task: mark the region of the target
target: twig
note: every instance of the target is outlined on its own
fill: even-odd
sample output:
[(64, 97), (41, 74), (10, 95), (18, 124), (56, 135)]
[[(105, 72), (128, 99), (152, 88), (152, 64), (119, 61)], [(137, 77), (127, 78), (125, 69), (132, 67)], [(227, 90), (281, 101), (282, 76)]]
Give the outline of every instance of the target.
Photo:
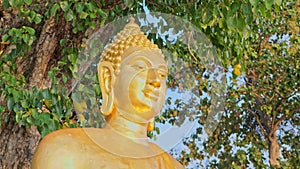
[(188, 44), (188, 50), (190, 54), (191, 54), (195, 61), (196, 63), (197, 61), (197, 59), (192, 52), (190, 48), (190, 41), (192, 34), (192, 32), (189, 32), (188, 42), (187, 46)]

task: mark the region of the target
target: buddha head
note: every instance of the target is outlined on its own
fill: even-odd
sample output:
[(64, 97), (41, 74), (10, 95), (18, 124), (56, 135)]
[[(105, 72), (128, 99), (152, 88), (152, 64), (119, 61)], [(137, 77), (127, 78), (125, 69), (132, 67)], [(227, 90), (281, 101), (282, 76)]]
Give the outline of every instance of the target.
[(101, 55), (101, 59), (98, 65), (98, 74), (99, 82), (102, 94), (102, 103), (101, 112), (109, 119), (110, 116), (117, 113), (120, 114), (129, 120), (140, 123), (146, 123), (156, 115), (161, 109), (164, 103), (166, 88), (167, 67), (162, 53), (158, 46), (152, 43), (140, 29), (140, 27), (135, 23), (133, 18), (130, 18), (130, 22), (126, 25), (122, 31), (118, 33), (114, 41), (110, 44), (107, 47)]

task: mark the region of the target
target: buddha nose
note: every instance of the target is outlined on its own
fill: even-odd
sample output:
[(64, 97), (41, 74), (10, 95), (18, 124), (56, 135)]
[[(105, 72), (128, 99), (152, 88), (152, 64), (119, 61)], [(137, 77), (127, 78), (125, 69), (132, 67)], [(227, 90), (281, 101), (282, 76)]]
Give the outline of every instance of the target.
[(158, 70), (153, 69), (149, 69), (148, 71), (147, 84), (148, 84), (156, 88), (159, 88), (161, 84), (159, 77), (159, 75), (157, 71)]

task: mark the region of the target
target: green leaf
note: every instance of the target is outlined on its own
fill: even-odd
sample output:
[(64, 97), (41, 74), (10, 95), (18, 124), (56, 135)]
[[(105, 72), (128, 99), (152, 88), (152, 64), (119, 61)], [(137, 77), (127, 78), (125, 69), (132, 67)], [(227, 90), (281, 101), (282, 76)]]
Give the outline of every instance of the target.
[(51, 98), (51, 94), (49, 90), (50, 89), (45, 89), (42, 91), (42, 95), (44, 99), (50, 100)]
[(94, 90), (96, 95), (99, 96), (101, 93), (100, 86), (98, 84), (94, 84)]
[(33, 11), (30, 12), (30, 17), (28, 17), (31, 21), (36, 17), (37, 13)]
[(58, 66), (62, 66), (66, 65), (66, 62), (62, 61), (58, 61)]
[(26, 118), (26, 122), (30, 124), (33, 124), (34, 122), (33, 118), (30, 116)]
[(81, 3), (76, 3), (75, 5), (76, 11), (77, 13), (81, 13), (83, 11), (84, 7), (85, 6)]
[(42, 20), (42, 16), (39, 14), (37, 14), (37, 15), (34, 19), (35, 24), (39, 24)]
[(246, 15), (250, 15), (252, 13), (250, 4), (242, 4), (241, 9), (242, 7), (242, 12)]
[(157, 134), (160, 134), (160, 130), (159, 127), (155, 127), (155, 132), (156, 130)]
[(8, 40), (9, 36), (10, 35), (4, 34), (2, 37), (2, 42), (6, 42)]
[(30, 39), (28, 43), (29, 46), (32, 45), (33, 41), (37, 39), (36, 38), (35, 36), (30, 36)]
[(53, 96), (51, 101), (53, 102), (50, 102), (54, 105), (56, 105), (58, 101), (58, 100), (57, 96)]
[(53, 5), (50, 11), (51, 16), (52, 15), (55, 15), (57, 10), (59, 9), (59, 5), (57, 3)]
[(11, 1), (8, 0), (4, 0), (3, 2), (4, 10), (9, 9), (7, 8), (11, 7), (9, 2)]
[(62, 78), (63, 82), (66, 83), (67, 82), (67, 78), (63, 73)]
[[(97, 11), (100, 16), (104, 18), (108, 15), (107, 14), (107, 13), (101, 9), (99, 8)], [(106, 19), (104, 19), (104, 20), (105, 20)], [(101, 20), (101, 22), (102, 22), (102, 21)]]
[(61, 114), (62, 112), (62, 110), (60, 106), (58, 105), (60, 104), (56, 104), (55, 107), (56, 114)]
[(37, 109), (32, 108), (29, 110), (33, 118), (37, 118), (38, 117), (38, 113)]
[(80, 96), (79, 93), (75, 92), (77, 93), (72, 93), (72, 96), (71, 96), (73, 100), (74, 101), (78, 103), (81, 102)]
[(93, 4), (91, 3), (86, 3), (86, 6), (90, 12), (94, 11), (95, 8)]
[(104, 18), (102, 18), (100, 23), (100, 27), (104, 26), (106, 19)]
[(129, 8), (131, 8), (134, 2), (133, 0), (125, 0), (125, 5)]
[(16, 112), (18, 112), (22, 110), (22, 108), (17, 102), (13, 107), (13, 111)]
[(29, 44), (29, 40), (30, 38), (28, 34), (23, 34), (22, 37), (23, 41), (27, 44)]
[(16, 5), (16, 1), (18, 0), (10, 0), (8, 1), (10, 6), (15, 6)]
[(266, 17), (266, 7), (264, 5), (260, 5), (259, 7), (260, 13), (261, 11), (262, 16)]
[(32, 2), (32, 0), (24, 0), (24, 2), (28, 5), (30, 5)]
[(206, 9), (206, 11), (204, 13), (203, 18), (203, 22), (204, 24), (208, 24), (213, 18), (213, 13), (212, 9)]
[(64, 45), (66, 41), (66, 39), (61, 39), (59, 43), (60, 43), (60, 46), (64, 46)]
[(65, 15), (65, 19), (68, 21), (69, 21), (73, 20), (74, 16), (74, 14), (72, 10), (68, 11)]
[(14, 105), (14, 99), (12, 97), (8, 99), (7, 106), (9, 111), (11, 111)]
[(42, 130), (41, 133), (42, 137), (46, 136), (47, 134), (51, 132), (48, 128), (49, 127), (44, 126), (43, 128), (42, 126)]
[(86, 19), (86, 18), (88, 15), (89, 14), (85, 12), (81, 12), (79, 16), (80, 19)]
[(31, 11), (29, 10), (31, 9), (21, 8), (22, 14), (26, 16), (29, 15)]
[(82, 24), (78, 24), (77, 27), (77, 29), (78, 31), (82, 31), (84, 28)]
[(4, 112), (5, 111), (5, 107), (1, 106), (0, 107), (0, 114)]
[(26, 109), (27, 107), (28, 109), (29, 105), (27, 101), (28, 100), (22, 100), (21, 102), (21, 106)]
[(96, 23), (92, 22), (90, 22), (89, 25), (90, 28), (95, 29), (96, 27)]
[(67, 56), (69, 61), (73, 64), (75, 64), (77, 59), (77, 58), (76, 54), (70, 54)]
[(69, 1), (61, 1), (60, 4), (61, 9), (65, 12), (69, 10), (69, 9), (72, 4), (72, 3), (67, 2)]
[(227, 27), (232, 30), (235, 29), (236, 25), (235, 24), (234, 17), (227, 17), (226, 22)]
[(19, 123), (21, 119), (22, 112), (16, 112), (16, 122)]
[(17, 37), (20, 37), (23, 32), (23, 30), (21, 29), (15, 29), (15, 31), (14, 32)]
[(12, 28), (12, 29), (8, 31), (8, 35), (11, 36), (13, 36), (16, 29), (17, 28)]
[(259, 2), (259, 0), (250, 0), (251, 5), (254, 5), (252, 6), (257, 7)]
[(249, 26), (245, 26), (247, 27), (243, 30), (243, 38), (247, 39), (249, 37), (250, 33), (250, 31), (248, 30), (250, 30)]
[(35, 29), (31, 28), (32, 27), (23, 26), (24, 29), (31, 35), (35, 35)]
[(240, 7), (240, 4), (236, 2), (235, 1), (232, 5), (231, 3), (230, 9), (229, 16), (231, 16), (235, 14)]
[(279, 6), (282, 4), (282, 0), (274, 0), (275, 4)]
[(96, 14), (95, 13), (91, 13), (90, 12), (89, 17), (93, 19), (96, 18)]
[(53, 119), (49, 121), (47, 125), (50, 130), (53, 131), (57, 129), (57, 126), (54, 120)]
[(274, 1), (275, 0), (265, 0), (264, 2), (267, 9), (270, 9), (271, 8)]
[(224, 26), (224, 18), (222, 17), (219, 21), (218, 23), (219, 27), (219, 28), (223, 28)]
[(242, 34), (243, 32), (244, 28), (245, 30), (246, 25), (245, 20), (240, 13), (239, 15), (238, 13), (237, 22), (237, 27)]
[(30, 23), (32, 23), (34, 18), (35, 17), (29, 17), (27, 18)]
[(51, 114), (47, 113), (44, 112), (40, 114), (40, 118), (43, 123), (43, 124), (47, 124), (47, 123), (51, 118), (50, 119), (50, 115)]

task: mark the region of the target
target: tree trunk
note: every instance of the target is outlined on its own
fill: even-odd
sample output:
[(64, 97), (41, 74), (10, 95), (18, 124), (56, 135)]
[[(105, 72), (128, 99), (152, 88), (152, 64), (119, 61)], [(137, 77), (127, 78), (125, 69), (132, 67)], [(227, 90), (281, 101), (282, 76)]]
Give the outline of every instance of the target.
[[(82, 43), (82, 39), (84, 36), (89, 37), (100, 25), (98, 22), (95, 30), (89, 29), (85, 32), (80, 32), (75, 35), (72, 31), (71, 22), (67, 22), (64, 17), (62, 11), (60, 12), (60, 16), (55, 18), (52, 17), (48, 18), (44, 17), (45, 20), (38, 24), (29, 23), (25, 17), (19, 17), (18, 12), (15, 8), (4, 9), (3, 4), (3, 0), (0, 0), (0, 38), (12, 28), (19, 28), (24, 25), (34, 28), (36, 31), (37, 40), (32, 45), (31, 49), (26, 56), (18, 58), (16, 63), (17, 67), (17, 74), (23, 74), (25, 77), (28, 84), (27, 89), (32, 87), (43, 88), (50, 87), (51, 83), (51, 80), (48, 76), (47, 72), (56, 65), (62, 57), (61, 49), (71, 47), (78, 47)], [(15, 121), (15, 113), (6, 111), (4, 113), (0, 114), (2, 121), (0, 128), (0, 169), (29, 169), (31, 166), (31, 160), (41, 137), (35, 126), (33, 126), (29, 129), (27, 129), (23, 126), (19, 126)], [(116, 4), (120, 4), (124, 1), (116, 0), (112, 0), (105, 2), (105, 7), (100, 2), (96, 4), (103, 9), (112, 9)], [(0, 50), (3, 50), (5, 54), (11, 46), (11, 44), (7, 44), (4, 46), (0, 43)], [(46, 10), (45, 3), (39, 3), (42, 15)], [(3, 93), (0, 97), (0, 105), (5, 106), (7, 103), (4, 99)], [(68, 40), (64, 47), (59, 45), (59, 40), (66, 39)], [(70, 86), (66, 86), (67, 90), (71, 92), (71, 82)]]
[(34, 57), (36, 59), (35, 64), (31, 73), (31, 75), (29, 83), (30, 87), (38, 86), (39, 87), (43, 88), (50, 87), (50, 84), (44, 86), (43, 83), (47, 68), (50, 60), (53, 55), (58, 44), (58, 39), (57, 34), (55, 31), (56, 28), (57, 30), (58, 24), (55, 22), (54, 17), (50, 17), (45, 23), (41, 32), (39, 40), (36, 46), (36, 53)]
[(269, 161), (271, 166), (276, 167), (274, 166), (280, 167), (280, 162), (278, 160), (280, 157), (280, 147), (277, 140), (276, 133), (276, 129), (275, 132), (272, 132), (269, 137)]
[[(18, 70), (18, 74), (24, 74), (28, 80), (28, 87), (30, 88), (34, 86), (41, 88), (45, 87), (44, 83), (48, 77), (46, 72), (54, 66), (54, 64), (49, 64), (50, 62), (55, 63), (61, 58), (60, 50), (58, 46), (58, 36), (63, 36), (69, 33), (67, 25), (66, 27), (66, 22), (54, 22), (54, 20), (51, 16), (43, 25), (42, 30), (38, 30), (37, 32), (41, 32), (35, 45), (29, 52), (27, 56), (20, 58), (17, 63)], [(2, 124), (0, 127), (0, 169), (31, 169), (31, 160), (41, 137), (35, 126), (31, 126), (31, 128), (27, 129), (23, 126), (18, 125), (15, 120), (15, 113), (7, 111), (1, 114), (2, 118)], [(1, 96), (0, 103), (3, 106), (7, 105)]]
[(33, 127), (27, 130), (23, 127), (19, 127), (16, 123), (14, 119), (14, 114), (6, 112), (2, 114), (3, 116), (7, 115), (8, 118), (7, 121), (2, 124), (0, 128), (1, 147), (0, 148), (0, 169), (29, 169), (31, 165), (31, 160), (36, 148), (39, 141), (41, 137), (38, 131)]

